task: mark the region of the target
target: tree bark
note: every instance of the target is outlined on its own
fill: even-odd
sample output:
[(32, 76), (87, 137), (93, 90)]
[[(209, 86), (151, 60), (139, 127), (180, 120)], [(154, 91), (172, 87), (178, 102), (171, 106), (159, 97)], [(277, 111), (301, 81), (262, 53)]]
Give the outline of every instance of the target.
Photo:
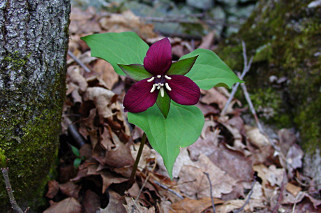
[[(70, 0), (0, 0), (0, 121), (0, 148), (4, 153), (9, 169), (9, 175), (17, 202), (22, 207), (30, 206), (34, 207), (40, 205), (46, 183), (49, 177), (48, 175), (56, 158), (62, 108), (65, 92), (66, 57), (68, 41), (68, 30), (70, 7)], [(0, 184), (0, 210), (11, 208), (4, 184)]]

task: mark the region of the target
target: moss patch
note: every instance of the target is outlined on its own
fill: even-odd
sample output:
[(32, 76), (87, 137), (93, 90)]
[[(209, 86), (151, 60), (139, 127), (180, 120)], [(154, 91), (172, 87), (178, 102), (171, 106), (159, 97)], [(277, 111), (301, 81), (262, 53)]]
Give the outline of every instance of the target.
[[(268, 120), (273, 123), (284, 127), (294, 125), (300, 130), (303, 145), (306, 151), (313, 150), (317, 146), (321, 148), (320, 137), (321, 139), (321, 121), (320, 117), (321, 113), (321, 100), (320, 96), (321, 76), (321, 52), (320, 48), (321, 44), (321, 7), (308, 8), (309, 0), (301, 0), (265, 1), (261, 0), (254, 12), (242, 27), (239, 32), (228, 39), (220, 46), (217, 52), (232, 69), (239, 71), (243, 69), (243, 62), (241, 45), (241, 41), (244, 40), (247, 46), (247, 52), (249, 56), (253, 55), (254, 58), (251, 70), (245, 80), (250, 92), (253, 96), (255, 103), (264, 106), (273, 106), (277, 113)], [(274, 76), (277, 79), (273, 82), (269, 79)], [(283, 81), (277, 82), (281, 79), (286, 79)]]
[[(21, 207), (31, 207), (34, 209), (44, 203), (43, 196), (44, 190), (49, 177), (48, 175), (57, 155), (58, 141), (63, 100), (65, 92), (65, 69), (57, 67), (55, 75), (51, 76), (48, 67), (45, 80), (37, 82), (29, 82), (27, 77), (28, 73), (21, 72), (25, 67), (28, 61), (28, 57), (19, 58), (19, 53), (14, 53), (5, 58), (1, 63), (2, 67), (9, 68), (10, 72), (21, 73), (21, 82), (17, 83), (15, 89), (11, 89), (3, 90), (3, 97), (6, 102), (1, 102), (1, 104), (5, 103), (5, 107), (1, 106), (0, 113), (0, 148), (3, 154), (6, 158), (10, 179), (17, 201)], [(0, 185), (0, 210), (10, 209), (10, 205), (3, 181)], [(48, 85), (37, 91), (37, 84)]]

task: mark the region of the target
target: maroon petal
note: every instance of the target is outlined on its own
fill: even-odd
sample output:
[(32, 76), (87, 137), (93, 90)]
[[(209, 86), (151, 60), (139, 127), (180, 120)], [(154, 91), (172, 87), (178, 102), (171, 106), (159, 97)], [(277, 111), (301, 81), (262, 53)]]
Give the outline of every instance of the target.
[(168, 38), (165, 38), (153, 44), (148, 50), (144, 59), (144, 66), (147, 71), (154, 75), (160, 75), (165, 74), (165, 73), (170, 67), (172, 63), (171, 46), (170, 42)]
[(169, 85), (171, 89), (171, 91), (167, 90), (167, 92), (171, 99), (175, 101), (176, 103), (184, 105), (192, 105), (196, 104), (199, 100), (200, 96), (200, 88), (189, 78), (185, 76), (179, 75), (170, 75), (171, 79), (172, 80), (166, 80)]
[(143, 112), (144, 111), (155, 104), (158, 94), (158, 90), (157, 90), (152, 93), (150, 93), (151, 88), (152, 90), (153, 82), (147, 82), (148, 79), (145, 79), (135, 83), (128, 91), (125, 96), (124, 99), (123, 103), (126, 111), (126, 110), (133, 113)]

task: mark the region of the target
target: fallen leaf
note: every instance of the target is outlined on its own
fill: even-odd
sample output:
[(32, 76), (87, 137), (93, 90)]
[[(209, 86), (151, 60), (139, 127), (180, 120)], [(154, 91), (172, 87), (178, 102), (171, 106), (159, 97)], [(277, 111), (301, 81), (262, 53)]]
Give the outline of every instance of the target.
[(74, 198), (67, 198), (63, 200), (54, 204), (44, 211), (44, 213), (80, 213), (81, 211), (81, 206), (78, 201)]
[(100, 212), (103, 213), (127, 213), (127, 212), (124, 206), (123, 207), (124, 197), (115, 192), (111, 190), (109, 190), (109, 202), (106, 208), (104, 209), (100, 209)]
[(112, 91), (99, 87), (90, 87), (92, 88), (88, 88), (84, 96), (84, 100), (86, 101), (90, 100), (93, 101), (97, 109), (98, 113), (101, 118), (106, 118), (112, 116), (113, 113), (112, 112), (110, 108), (108, 107), (110, 103), (111, 98), (115, 95), (114, 94)]
[(292, 194), (292, 195), (296, 197), (301, 190), (301, 187), (299, 187), (291, 183), (287, 183), (286, 188), (286, 190)]
[(258, 128), (256, 127), (251, 127), (247, 125), (245, 125), (246, 135), (250, 143), (251, 143), (259, 148), (263, 148), (270, 145), (270, 144), (266, 136), (262, 134)]
[(226, 96), (222, 95), (216, 88), (212, 88), (209, 90), (205, 91), (205, 96), (201, 97), (200, 102), (210, 105), (213, 104), (217, 104), (221, 110), (223, 109), (227, 101), (228, 100)]
[(112, 66), (107, 62), (103, 60), (99, 59), (98, 59), (94, 66), (93, 71), (98, 74), (100, 79), (106, 84), (107, 88), (111, 90), (116, 82), (118, 82), (118, 75), (114, 70)]
[(62, 184), (59, 185), (61, 192), (69, 197), (73, 197), (77, 199), (78, 199), (80, 188), (81, 190), (81, 186), (77, 185), (74, 183), (70, 181), (69, 182)]
[(196, 199), (197, 198), (208, 197), (210, 192), (209, 182), (207, 178), (203, 172), (207, 172), (209, 174), (213, 187), (213, 191), (212, 193), (213, 197), (220, 198), (222, 194), (227, 194), (231, 192), (237, 181), (234, 179), (224, 171), (212, 163), (208, 157), (202, 154), (201, 154), (198, 161), (192, 166), (190, 165), (184, 165), (181, 170), (179, 175), (180, 179), (179, 178), (178, 184), (180, 189), (184, 194), (190, 198)]
[(85, 92), (87, 88), (88, 85), (86, 80), (80, 72), (80, 71), (78, 66), (69, 66), (67, 70), (67, 74), (72, 82), (79, 86), (79, 90), (82, 92)]
[(53, 199), (58, 192), (59, 190), (59, 184), (58, 182), (54, 180), (50, 180), (48, 183), (48, 190), (46, 194), (46, 197), (50, 199)]
[[(211, 198), (209, 197), (204, 197), (198, 200), (194, 200), (189, 198), (184, 198), (184, 199), (172, 204), (171, 207), (172, 207), (172, 211), (169, 212), (172, 213), (200, 213), (204, 211), (208, 208), (212, 206)], [(216, 198), (214, 202), (215, 204), (219, 204), (223, 203), (223, 202), (217, 199)]]
[(210, 32), (205, 36), (202, 38), (202, 42), (198, 48), (206, 49), (210, 49), (210, 48), (212, 44), (214, 39), (215, 31), (212, 31)]
[(143, 206), (138, 202), (135, 202), (133, 198), (129, 197), (125, 197), (126, 203), (128, 204), (124, 204), (124, 206), (127, 212), (136, 213), (155, 213), (155, 207), (148, 208)]
[(85, 193), (84, 198), (83, 196), (82, 204), (84, 208), (84, 213), (92, 213), (97, 212), (100, 208), (100, 198), (97, 194), (90, 190), (87, 190)]

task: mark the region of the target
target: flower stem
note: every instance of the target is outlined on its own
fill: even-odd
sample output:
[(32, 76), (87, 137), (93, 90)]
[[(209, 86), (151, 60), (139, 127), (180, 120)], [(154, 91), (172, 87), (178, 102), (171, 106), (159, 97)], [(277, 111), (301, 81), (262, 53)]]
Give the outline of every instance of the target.
[(144, 131), (141, 141), (141, 142), (136, 158), (133, 168), (129, 181), (129, 183), (134, 183), (134, 180), (135, 176), (139, 161), (141, 157), (142, 152), (146, 141), (146, 135)]

